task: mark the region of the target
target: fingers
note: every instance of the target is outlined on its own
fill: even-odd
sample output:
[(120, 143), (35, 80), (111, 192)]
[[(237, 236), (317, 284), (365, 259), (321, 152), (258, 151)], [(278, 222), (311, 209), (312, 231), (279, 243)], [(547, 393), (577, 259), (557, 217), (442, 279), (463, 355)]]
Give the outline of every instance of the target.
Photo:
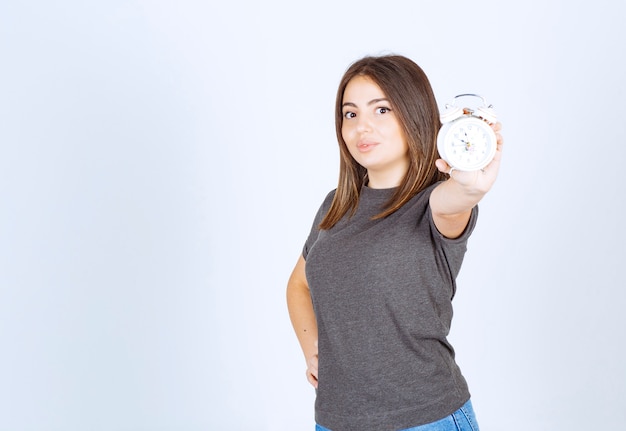
[(309, 372), (309, 370), (307, 370), (307, 379), (310, 384), (316, 389), (318, 388), (318, 382), (317, 375), (315, 375)]
[(306, 373), (307, 379), (312, 386), (317, 389), (318, 385), (318, 356), (317, 354), (307, 359), (307, 368)]
[(437, 159), (435, 162), (435, 164), (438, 170), (443, 173), (448, 173), (450, 170), (450, 166), (442, 159)]
[(501, 136), (500, 132), (502, 128), (502, 124), (500, 122), (496, 122), (496, 123), (491, 124), (491, 126), (494, 131), (496, 135), (497, 144), (500, 146), (501, 144), (502, 146), (503, 141), (502, 134)]

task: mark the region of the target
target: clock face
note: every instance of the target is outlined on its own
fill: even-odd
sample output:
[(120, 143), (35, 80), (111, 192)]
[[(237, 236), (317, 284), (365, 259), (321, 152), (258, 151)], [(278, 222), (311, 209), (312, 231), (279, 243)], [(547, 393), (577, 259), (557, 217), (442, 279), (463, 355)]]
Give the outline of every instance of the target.
[(448, 164), (457, 169), (468, 171), (482, 169), (489, 163), (495, 154), (496, 148), (496, 139), (495, 134), (490, 126), (482, 120), (474, 117), (463, 117), (446, 125), (442, 129), (438, 137), (438, 147), (441, 157), (448, 162)]

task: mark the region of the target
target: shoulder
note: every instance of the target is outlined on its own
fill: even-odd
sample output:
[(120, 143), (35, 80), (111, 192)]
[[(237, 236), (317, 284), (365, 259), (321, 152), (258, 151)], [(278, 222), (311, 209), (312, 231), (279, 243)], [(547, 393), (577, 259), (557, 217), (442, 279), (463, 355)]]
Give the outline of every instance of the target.
[(316, 241), (318, 237), (320, 231), (319, 226), (322, 220), (328, 211), (331, 205), (335, 195), (337, 189), (333, 189), (327, 194), (319, 208), (314, 218), (309, 235), (306, 241), (302, 252), (302, 256), (306, 259), (308, 257), (308, 253), (310, 249)]
[(332, 189), (334, 190), (329, 191), (323, 200), (319, 208), (315, 217), (314, 223), (318, 226), (321, 221), (330, 208), (336, 193), (336, 189)]
[(329, 209), (330, 208), (335, 196), (337, 189), (332, 189), (334, 190), (329, 191), (323, 200), (319, 208), (318, 213), (323, 213), (325, 214)]
[(337, 190), (336, 188), (330, 191), (329, 191), (325, 198), (323, 202), (325, 203), (329, 203), (333, 200)]

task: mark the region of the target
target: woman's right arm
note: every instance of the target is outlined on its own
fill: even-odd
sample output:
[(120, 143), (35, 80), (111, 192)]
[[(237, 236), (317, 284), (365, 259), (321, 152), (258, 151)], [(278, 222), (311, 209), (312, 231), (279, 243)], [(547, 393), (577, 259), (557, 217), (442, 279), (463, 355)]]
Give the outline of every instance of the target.
[(287, 303), (291, 322), (305, 357), (307, 365), (307, 369), (306, 373), (308, 381), (317, 389), (318, 363), (318, 351), (317, 344), (318, 336), (317, 325), (308, 284), (305, 273), (305, 267), (306, 263), (304, 257), (300, 256), (289, 279), (287, 287)]

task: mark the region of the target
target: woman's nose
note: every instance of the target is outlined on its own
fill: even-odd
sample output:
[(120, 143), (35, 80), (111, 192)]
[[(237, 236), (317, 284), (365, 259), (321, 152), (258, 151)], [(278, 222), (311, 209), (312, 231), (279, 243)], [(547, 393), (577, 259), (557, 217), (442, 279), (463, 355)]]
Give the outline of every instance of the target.
[(362, 115), (357, 117), (357, 125), (356, 129), (359, 133), (366, 132), (371, 130), (371, 126), (369, 118), (366, 117), (368, 116)]

